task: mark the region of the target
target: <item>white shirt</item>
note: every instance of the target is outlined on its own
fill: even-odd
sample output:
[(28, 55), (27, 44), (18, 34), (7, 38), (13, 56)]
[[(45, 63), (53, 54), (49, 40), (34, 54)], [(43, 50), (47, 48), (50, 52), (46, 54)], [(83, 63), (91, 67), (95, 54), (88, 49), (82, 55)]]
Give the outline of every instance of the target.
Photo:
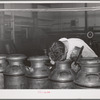
[(82, 52), (82, 56), (85, 57), (98, 57), (92, 49), (82, 40), (78, 38), (68, 38), (70, 39), (64, 38), (62, 38), (58, 40), (61, 41), (62, 42), (62, 44), (63, 42), (66, 47), (67, 45), (68, 51), (66, 58), (66, 59), (70, 59), (70, 54), (71, 56), (72, 50), (73, 50), (75, 46), (80, 47), (84, 46), (84, 48)]

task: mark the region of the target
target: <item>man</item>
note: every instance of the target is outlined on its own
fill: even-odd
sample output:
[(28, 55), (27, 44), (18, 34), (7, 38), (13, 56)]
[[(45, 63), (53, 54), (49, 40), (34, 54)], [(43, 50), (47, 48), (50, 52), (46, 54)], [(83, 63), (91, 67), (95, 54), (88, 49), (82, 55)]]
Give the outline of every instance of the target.
[(62, 38), (60, 39), (56, 42), (54, 42), (50, 48), (49, 55), (50, 61), (51, 59), (51, 64), (53, 64), (54, 65), (56, 61), (62, 61), (68, 59), (73, 60), (71, 61), (76, 60), (74, 58), (78, 57), (78, 53), (77, 53), (83, 45), (84, 48), (81, 55), (83, 56), (81, 57), (98, 57), (95, 53), (82, 39), (76, 38), (68, 38), (70, 39), (64, 38)]

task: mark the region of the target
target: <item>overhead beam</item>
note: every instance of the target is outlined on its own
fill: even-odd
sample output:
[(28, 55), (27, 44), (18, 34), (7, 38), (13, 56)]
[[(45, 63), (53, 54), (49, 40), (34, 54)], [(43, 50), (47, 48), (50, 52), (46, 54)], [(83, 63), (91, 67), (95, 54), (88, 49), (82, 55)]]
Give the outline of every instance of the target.
[(30, 3), (37, 4), (35, 3), (40, 4), (48, 4), (46, 3), (51, 4), (49, 3), (54, 4), (56, 4), (61, 3), (59, 4), (64, 3), (73, 3), (71, 2), (76, 3), (100, 3), (100, 1), (99, 0), (93, 1), (86, 0), (88, 1), (84, 0), (81, 0), (83, 1), (79, 0), (78, 1), (76, 0), (77, 1), (73, 0), (68, 0), (70, 1), (66, 0), (27, 0), (29, 1), (25, 0), (7, 0), (9, 1), (5, 0), (1, 0), (3, 1), (0, 1), (0, 3), (11, 3), (9, 4), (14, 3)]
[(26, 12), (26, 11), (31, 12), (58, 12), (56, 11), (60, 12), (61, 11), (62, 12), (63, 11), (67, 12), (65, 11), (73, 11), (71, 12), (75, 11), (77, 12), (78, 11), (95, 11), (100, 10), (100, 6), (96, 6), (98, 7), (82, 7), (68, 8), (40, 8), (26, 9), (0, 9), (0, 12), (4, 12), (7, 11), (8, 13), (8, 11), (12, 12), (16, 12), (17, 10), (17, 12), (21, 11)]

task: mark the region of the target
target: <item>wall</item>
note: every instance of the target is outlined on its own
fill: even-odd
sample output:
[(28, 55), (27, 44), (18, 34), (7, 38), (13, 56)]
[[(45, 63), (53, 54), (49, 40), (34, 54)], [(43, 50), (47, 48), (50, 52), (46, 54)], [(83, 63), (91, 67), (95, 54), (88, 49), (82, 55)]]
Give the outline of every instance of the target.
[[(71, 24), (71, 20), (75, 20), (76, 22), (76, 27), (85, 27), (85, 12), (83, 11), (84, 12), (80, 11), (76, 11), (78, 12), (60, 12), (54, 13), (54, 19), (55, 19), (53, 24), (54, 24), (52, 27), (53, 32), (55, 29), (55, 31), (60, 30), (58, 31), (62, 30), (61, 31), (65, 29), (70, 29), (71, 27), (70, 28)], [(100, 11), (91, 11), (87, 12), (88, 16), (87, 15), (88, 19), (88, 27), (91, 26), (99, 26), (100, 24), (100, 19), (99, 21), (100, 15)], [(57, 8), (62, 8), (60, 7), (65, 8), (70, 8), (83, 7), (86, 5), (83, 3), (79, 4), (81, 3), (76, 4), (78, 3), (70, 3), (72, 4), (69, 3), (67, 4), (55, 4), (51, 6)], [(89, 2), (87, 5), (89, 7), (91, 7), (100, 6), (100, 2), (99, 4), (95, 3), (90, 4)]]
[[(27, 9), (32, 8), (32, 5), (30, 4), (5, 4), (4, 8), (5, 6), (5, 9)], [(23, 12), (17, 11), (19, 12), (14, 12), (15, 15), (18, 16), (31, 17), (32, 17), (32, 13), (30, 12)], [(12, 13), (10, 12), (5, 12), (5, 14), (10, 15)]]
[[(52, 30), (56, 30), (55, 31), (59, 30), (60, 31), (65, 30), (71, 27), (71, 20), (75, 20), (76, 22), (76, 26), (79, 27), (84, 27), (85, 23), (84, 18), (85, 14), (84, 16), (84, 12), (56, 12), (58, 13), (54, 13), (55, 21), (54, 22), (54, 26), (52, 26)], [(57, 5), (52, 5), (52, 7), (57, 8), (67, 8), (80, 7), (84, 7), (84, 4), (75, 4), (71, 3), (73, 4), (58, 4), (60, 5), (56, 4)]]
[[(3, 32), (4, 34), (4, 12), (0, 12), (0, 39), (3, 39), (4, 37)], [(4, 9), (4, 4), (0, 4), (0, 9)]]
[[(78, 37), (86, 39), (86, 34), (81, 32), (79, 33), (75, 32), (75, 29), (84, 30), (85, 24), (85, 12), (77, 11), (79, 12), (34, 12), (36, 13), (28, 12), (15, 12), (13, 13), (17, 16), (16, 21), (18, 18), (18, 21), (22, 23), (22, 18), (25, 18), (23, 23), (25, 26), (25, 24), (29, 25), (29, 23), (31, 23), (33, 21), (32, 25), (33, 24), (32, 28), (29, 28), (30, 32), (30, 38), (23, 38), (25, 39), (20, 38), (20, 41), (17, 37), (16, 43), (17, 43), (17, 48), (21, 48), (17, 50), (19, 50), (19, 52), (23, 53), (23, 52), (28, 55), (32, 55), (43, 54), (43, 49), (48, 48), (52, 43), (52, 42), (56, 41), (61, 37)], [(17, 8), (21, 9), (32, 8), (65, 8), (84, 7), (84, 3), (70, 3), (66, 4), (54, 4), (50, 5), (50, 4), (39, 5), (21, 4), (5, 4), (5, 8)], [(97, 12), (88, 12), (88, 26), (100, 26), (100, 11), (95, 11)], [(16, 36), (17, 36), (20, 34), (21, 34), (19, 37), (24, 37), (25, 35), (24, 31), (18, 32), (20, 31), (17, 31)], [(75, 20), (76, 24), (77, 25), (73, 26), (71, 24), (72, 20)], [(99, 6), (99, 4), (88, 4), (88, 6)], [(95, 40), (98, 36), (98, 40), (100, 41), (98, 33), (96, 33)], [(6, 15), (11, 15), (11, 13), (9, 12), (5, 12)], [(69, 31), (73, 31), (73, 33), (67, 32)], [(17, 27), (16, 30), (19, 30), (19, 27)], [(25, 22), (26, 20), (27, 22)], [(26, 23), (28, 22), (28, 24)], [(23, 48), (24, 46), (24, 50)], [(22, 35), (23, 33), (23, 36)]]
[[(100, 14), (100, 10), (96, 11), (94, 11), (88, 12), (88, 27), (92, 26), (93, 28), (94, 26), (94, 30), (99, 30), (98, 32), (95, 32), (95, 36), (94, 39), (96, 42), (100, 42)], [(89, 4), (91, 3), (87, 4), (89, 8), (90, 7), (94, 7), (99, 6), (100, 8), (100, 3), (96, 4), (98, 3), (95, 3), (91, 4), (93, 3)]]
[[(34, 28), (33, 41), (32, 39), (34, 48), (34, 54), (40, 54), (38, 55), (43, 54), (44, 54), (44, 53), (43, 49), (47, 49), (49, 45), (47, 44), (49, 44), (49, 40), (48, 39), (50, 38), (48, 34), (48, 31), (52, 30), (51, 29), (51, 28), (53, 21), (53, 16), (52, 18), (53, 14), (49, 12), (35, 12), (37, 13), (33, 13), (33, 18), (35, 23), (34, 24)], [(48, 5), (46, 4), (47, 5), (43, 4), (45, 5), (39, 5), (38, 3), (37, 8), (41, 8), (39, 9), (44, 8), (50, 8), (50, 7), (49, 3)]]
[[(55, 34), (55, 39), (56, 41), (58, 36), (59, 38), (64, 37), (78, 37), (84, 39), (84, 41), (89, 42), (88, 37), (87, 39), (86, 34), (85, 32), (81, 33), (81, 32), (79, 33), (75, 32), (75, 28), (76, 30), (78, 26), (78, 29), (80, 29), (84, 30), (85, 28), (85, 12), (77, 11), (79, 12), (58, 12), (54, 14), (55, 22), (54, 20), (54, 25), (52, 27), (52, 33), (53, 35), (51, 36), (53, 39)], [(95, 32), (95, 36), (94, 36), (93, 40), (95, 44), (95, 47), (93, 48), (98, 49), (98, 53), (99, 51), (99, 49), (98, 48), (100, 48), (100, 10), (98, 11), (88, 11), (87, 14), (87, 27), (92, 27), (90, 26), (94, 27), (94, 30), (98, 30), (98, 32)], [(79, 4), (73, 3), (75, 4), (71, 3), (73, 4), (61, 4), (57, 5), (57, 4), (51, 6), (54, 7), (58, 8), (61, 7), (65, 8), (68, 7), (66, 8), (80, 7), (84, 7), (85, 4), (83, 3), (84, 4)], [(90, 7), (94, 7), (99, 6), (100, 8), (100, 2), (99, 4), (95, 3), (88, 3), (87, 6)], [(71, 20), (75, 20), (76, 22), (76, 26), (72, 27), (71, 26)], [(69, 33), (67, 32), (72, 30), (73, 32), (74, 33), (69, 32)], [(98, 44), (98, 47), (97, 46)], [(100, 53), (99, 54), (100, 56)]]
[[(3, 14), (5, 14), (5, 37), (6, 39), (10, 39), (11, 40), (12, 38), (15, 45), (16, 49), (18, 53), (22, 53), (26, 55), (29, 55), (34, 51), (30, 50), (32, 46), (32, 44), (30, 40), (31, 37), (32, 39), (31, 35), (32, 36), (31, 34), (33, 34), (33, 23), (32, 12), (21, 12), (23, 11), (19, 12), (21, 11), (15, 12), (11, 12), (7, 11)], [(32, 8), (32, 4), (5, 4), (4, 7), (6, 9), (28, 9)]]

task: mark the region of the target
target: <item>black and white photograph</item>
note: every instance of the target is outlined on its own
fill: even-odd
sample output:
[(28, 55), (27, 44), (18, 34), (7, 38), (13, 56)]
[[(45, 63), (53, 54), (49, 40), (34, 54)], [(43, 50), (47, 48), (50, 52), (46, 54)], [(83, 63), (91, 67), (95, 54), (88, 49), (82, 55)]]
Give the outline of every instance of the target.
[[(51, 95), (51, 98), (57, 97), (52, 94), (58, 92), (58, 97), (65, 98), (66, 94), (70, 99), (74, 93), (74, 97), (72, 99), (76, 96), (77, 99), (81, 98), (82, 94), (86, 93), (93, 92), (92, 96), (96, 95), (98, 98), (98, 94), (93, 90), (99, 91), (100, 87), (100, 2), (64, 2), (60, 3), (54, 2), (33, 2), (26, 3), (24, 2), (19, 2), (15, 3), (9, 2), (0, 3), (0, 89), (1, 97), (7, 98), (8, 92), (10, 97), (14, 92), (12, 91), (17, 91), (21, 90), (18, 97), (20, 97), (22, 92), (26, 92), (24, 98), (31, 93), (38, 98), (44, 98), (44, 96)], [(87, 94), (85, 98), (91, 97), (91, 94)], [(77, 97), (79, 93), (79, 98)], [(35, 93), (32, 92), (35, 91)]]

